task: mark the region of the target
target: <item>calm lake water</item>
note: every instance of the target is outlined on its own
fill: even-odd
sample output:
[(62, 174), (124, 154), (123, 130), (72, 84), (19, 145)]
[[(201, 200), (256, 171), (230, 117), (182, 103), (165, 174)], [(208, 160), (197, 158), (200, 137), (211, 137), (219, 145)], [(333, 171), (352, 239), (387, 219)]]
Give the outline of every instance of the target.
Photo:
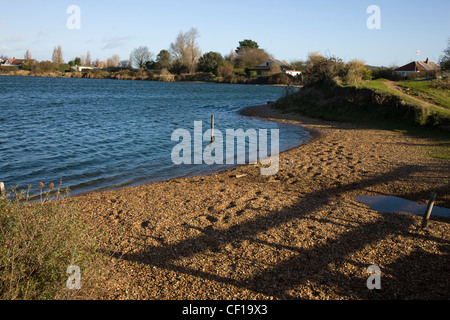
[(126, 185), (135, 185), (177, 177), (193, 175), (228, 168), (224, 165), (174, 165), (171, 159), (171, 151), (177, 143), (170, 139), (174, 129), (183, 128), (193, 133), (194, 121), (203, 121), (203, 132), (209, 128), (212, 113), (215, 117), (215, 128), (225, 134), (225, 129), (279, 129), (280, 151), (286, 150), (300, 144), (308, 139), (308, 134), (298, 126), (281, 124), (253, 119), (239, 115), (238, 111), (247, 106), (263, 104), (277, 99), (283, 93), (284, 87), (203, 83), (175, 83), (94, 79), (78, 79), (0, 76), (0, 181), (5, 182), (5, 187), (18, 186), (25, 189), (31, 184), (33, 195), (39, 192), (38, 182), (59, 184), (61, 179), (64, 187), (69, 187), (72, 195), (100, 189)]

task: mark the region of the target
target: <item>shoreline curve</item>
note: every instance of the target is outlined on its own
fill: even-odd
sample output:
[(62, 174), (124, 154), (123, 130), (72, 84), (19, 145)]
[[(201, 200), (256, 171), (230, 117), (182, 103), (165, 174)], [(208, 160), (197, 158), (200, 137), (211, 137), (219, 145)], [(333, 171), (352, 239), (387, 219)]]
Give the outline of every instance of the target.
[[(214, 174), (171, 180), (74, 197), (84, 221), (95, 231), (101, 231), (105, 236), (100, 245), (109, 253), (113, 272), (101, 280), (99, 299), (197, 300), (202, 299), (260, 300), (311, 299), (317, 300), (406, 299), (447, 299), (448, 244), (450, 240), (450, 218), (432, 217), (426, 230), (420, 229), (422, 217), (416, 215), (375, 211), (354, 199), (360, 195), (390, 195), (425, 203), (432, 189), (437, 192), (436, 206), (450, 207), (450, 162), (428, 157), (422, 149), (434, 141), (347, 123), (330, 122), (308, 118), (295, 114), (284, 114), (267, 106), (244, 108), (244, 114), (300, 124), (315, 136), (311, 141), (280, 154), (280, 168), (275, 176), (261, 176), (259, 165), (246, 165)], [(377, 265), (382, 271), (383, 290), (367, 290), (367, 267)], [(427, 269), (427, 281), (423, 282), (423, 271)]]

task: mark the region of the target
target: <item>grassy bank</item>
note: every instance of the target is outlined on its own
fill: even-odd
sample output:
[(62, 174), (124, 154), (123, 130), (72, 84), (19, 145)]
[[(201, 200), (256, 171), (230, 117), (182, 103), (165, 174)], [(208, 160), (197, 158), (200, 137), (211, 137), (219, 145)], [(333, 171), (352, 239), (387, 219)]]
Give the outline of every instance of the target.
[(357, 85), (358, 88), (367, 88), (390, 94), (396, 96), (401, 99), (410, 104), (426, 108), (429, 108), (434, 111), (450, 115), (450, 86), (448, 81), (439, 80), (425, 81), (397, 81), (395, 82), (384, 79), (378, 79), (373, 81), (366, 81), (362, 82)]
[(288, 85), (298, 84), (299, 80), (289, 75), (282, 73), (275, 74), (268, 76), (259, 77), (255, 76), (250, 76), (237, 72), (225, 77), (216, 75), (212, 73), (202, 72), (198, 72), (190, 74), (172, 74), (168, 72), (164, 72), (147, 70), (136, 70), (113, 68), (106, 70), (102, 69), (84, 70), (81, 72), (74, 71), (44, 70), (35, 71), (31, 70), (22, 70), (12, 67), (0, 67), (0, 75), (28, 76), (47, 77), (81, 78), (102, 79), (133, 80), (174, 82), (193, 81), (222, 83), (239, 84), (265, 84)]
[[(450, 114), (443, 106), (433, 107), (426, 103), (412, 99), (409, 95), (402, 94), (392, 88), (382, 79), (374, 81), (368, 81), (356, 86), (344, 86), (322, 82), (307, 85), (297, 92), (288, 94), (276, 101), (273, 107), (288, 112), (297, 112), (303, 115), (326, 120), (351, 122), (370, 127), (388, 129), (401, 133), (426, 137), (435, 141), (435, 146), (427, 151), (430, 156), (446, 159), (450, 159), (450, 132), (446, 131), (450, 125)], [(440, 99), (442, 105), (447, 106), (448, 93), (433, 86), (433, 94), (428, 94), (436, 100)], [(405, 86), (415, 87), (409, 82), (400, 82)], [(417, 87), (424, 89), (432, 84), (428, 83)]]
[[(51, 194), (52, 185), (38, 196), (38, 201), (30, 202), (30, 195), (25, 191), (18, 191), (14, 189), (7, 194), (0, 197), (0, 300), (30, 300), (67, 299), (79, 297), (86, 298), (93, 294), (97, 277), (105, 271), (105, 259), (99, 249), (98, 240), (101, 235), (90, 231), (79, 215), (76, 202), (67, 200), (67, 193), (63, 195), (60, 189)], [(70, 275), (67, 270), (70, 265), (78, 266), (80, 270), (80, 280), (81, 290), (68, 290), (67, 281)]]

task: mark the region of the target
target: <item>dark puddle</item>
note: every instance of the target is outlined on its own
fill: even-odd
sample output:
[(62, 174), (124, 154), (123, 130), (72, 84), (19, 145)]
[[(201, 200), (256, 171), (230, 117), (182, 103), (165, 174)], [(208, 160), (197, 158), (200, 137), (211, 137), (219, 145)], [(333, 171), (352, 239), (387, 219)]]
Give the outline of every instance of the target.
[[(364, 204), (377, 211), (394, 213), (398, 212), (409, 213), (413, 214), (424, 215), (427, 208), (427, 204), (421, 204), (408, 200), (392, 196), (376, 195), (364, 195), (360, 196), (356, 196), (356, 200)], [(433, 206), (431, 216), (450, 217), (450, 209), (442, 207)]]

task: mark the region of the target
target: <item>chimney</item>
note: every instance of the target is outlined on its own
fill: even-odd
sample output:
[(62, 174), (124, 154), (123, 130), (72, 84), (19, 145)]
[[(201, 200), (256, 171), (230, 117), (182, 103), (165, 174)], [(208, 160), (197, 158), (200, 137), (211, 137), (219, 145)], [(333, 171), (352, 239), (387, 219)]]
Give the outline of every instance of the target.
[(429, 60), (427, 56), (427, 59), (425, 61), (426, 64), (428, 64)]

